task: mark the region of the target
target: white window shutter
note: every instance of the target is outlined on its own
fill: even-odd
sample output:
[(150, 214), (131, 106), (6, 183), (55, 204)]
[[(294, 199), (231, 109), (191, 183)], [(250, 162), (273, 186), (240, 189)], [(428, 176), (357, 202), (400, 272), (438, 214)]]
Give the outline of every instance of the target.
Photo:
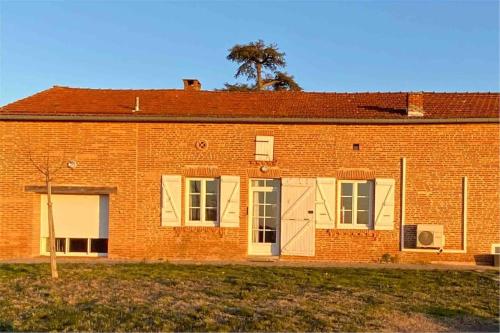
[(181, 175), (162, 175), (162, 196), (161, 219), (161, 226), (181, 226)]
[(220, 227), (239, 227), (240, 217), (240, 176), (221, 176), (220, 180)]
[(316, 228), (319, 229), (333, 229), (335, 226), (335, 200), (336, 178), (316, 178), (316, 206), (315, 210)]
[(260, 161), (273, 161), (274, 157), (274, 137), (272, 136), (256, 136), (255, 160)]
[(374, 227), (375, 230), (394, 230), (394, 207), (395, 185), (395, 179), (382, 179), (378, 178), (380, 179), (375, 179), (375, 199), (374, 220), (375, 218)]

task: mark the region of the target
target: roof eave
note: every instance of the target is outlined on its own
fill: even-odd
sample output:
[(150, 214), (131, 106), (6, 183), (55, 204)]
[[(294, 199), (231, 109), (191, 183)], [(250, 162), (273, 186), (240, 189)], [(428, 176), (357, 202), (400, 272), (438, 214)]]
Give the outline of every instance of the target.
[(338, 118), (310, 118), (288, 117), (279, 118), (259, 117), (234, 117), (180, 116), (164, 116), (144, 115), (140, 116), (122, 115), (52, 115), (30, 114), (0, 114), (0, 120), (5, 121), (43, 121), (66, 122), (132, 122), (147, 123), (151, 122), (156, 123), (160, 122), (169, 123), (247, 123), (290, 124), (294, 123), (305, 124), (435, 124), (440, 123), (444, 124), (449, 123), (499, 123), (500, 117), (490, 118), (409, 118), (387, 119), (382, 118), (378, 119)]

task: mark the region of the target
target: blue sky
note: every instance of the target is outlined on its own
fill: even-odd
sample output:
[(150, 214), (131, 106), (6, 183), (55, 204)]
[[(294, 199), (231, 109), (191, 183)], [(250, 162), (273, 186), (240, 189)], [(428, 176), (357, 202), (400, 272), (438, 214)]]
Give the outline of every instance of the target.
[(181, 78), (198, 78), (206, 89), (221, 88), (224, 82), (233, 82), (236, 65), (225, 59), (228, 49), (235, 44), (262, 39), (267, 42), (275, 42), (287, 54), (288, 70), (306, 91), (499, 91), (499, 6), (497, 1), (454, 1), (343, 2), (337, 1), (309, 2), (251, 2), (207, 1), (200, 2), (134, 1), (119, 2), (115, 1), (0, 1), (0, 106), (55, 85), (103, 88), (182, 88)]

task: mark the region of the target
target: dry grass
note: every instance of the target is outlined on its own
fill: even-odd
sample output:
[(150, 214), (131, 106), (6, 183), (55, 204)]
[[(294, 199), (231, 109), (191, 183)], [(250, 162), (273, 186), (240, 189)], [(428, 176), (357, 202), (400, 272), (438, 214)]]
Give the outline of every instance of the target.
[(0, 265), (0, 330), (17, 331), (46, 331), (50, 330), (89, 331), (373, 331), (499, 331), (498, 315), (499, 297), (498, 272), (401, 270), (395, 269), (323, 268), (175, 265), (174, 264), (60, 264), (60, 281), (51, 281), (47, 264), (25, 265)]

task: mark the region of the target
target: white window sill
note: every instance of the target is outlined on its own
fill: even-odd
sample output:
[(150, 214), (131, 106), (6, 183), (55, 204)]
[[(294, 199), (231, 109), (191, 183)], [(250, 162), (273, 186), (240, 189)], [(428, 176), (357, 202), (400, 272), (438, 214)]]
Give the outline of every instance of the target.
[[(99, 257), (106, 256), (109, 254), (107, 253), (97, 253), (93, 252), (89, 253), (83, 252), (67, 252), (69, 253), (61, 252), (56, 252), (56, 256), (63, 257)], [(50, 252), (43, 252), (39, 255), (44, 256), (50, 256)]]
[(373, 229), (371, 225), (365, 225), (347, 224), (338, 224), (338, 229), (346, 229), (363, 230), (371, 230)]
[(189, 226), (206, 227), (215, 227), (219, 226), (219, 223), (216, 221), (186, 221), (185, 224), (185, 226)]

